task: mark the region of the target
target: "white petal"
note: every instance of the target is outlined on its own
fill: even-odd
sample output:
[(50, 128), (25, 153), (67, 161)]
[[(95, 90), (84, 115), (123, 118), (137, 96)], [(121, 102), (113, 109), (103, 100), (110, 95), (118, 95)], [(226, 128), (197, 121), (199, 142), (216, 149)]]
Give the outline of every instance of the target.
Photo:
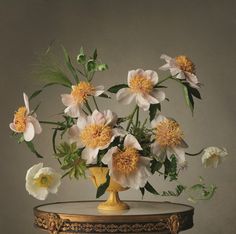
[(78, 104), (74, 104), (72, 105), (67, 107), (64, 111), (67, 115), (73, 118), (79, 117), (79, 116), (83, 115), (83, 113), (81, 108)]
[(144, 98), (142, 95), (138, 94), (136, 97), (136, 101), (137, 105), (145, 111), (147, 111), (149, 109), (150, 105), (150, 103), (145, 99)]
[(149, 104), (158, 104), (159, 102), (156, 98), (148, 94), (144, 94), (143, 97)]
[(151, 80), (152, 84), (155, 86), (158, 82), (158, 76), (157, 72), (150, 70), (146, 70), (144, 73), (147, 78)]
[(167, 119), (165, 116), (158, 114), (156, 118), (151, 121), (151, 125), (153, 129), (154, 128), (157, 127), (158, 124), (163, 121)]
[(185, 149), (180, 147), (173, 147), (173, 149), (172, 147), (173, 151), (175, 154), (178, 160), (178, 163), (181, 164), (185, 162), (186, 161), (185, 156)]
[(80, 138), (80, 131), (77, 125), (74, 125), (69, 129), (68, 134), (69, 142), (72, 143), (76, 142), (77, 147), (80, 148), (84, 146), (81, 141)]
[(107, 165), (112, 159), (113, 154), (116, 152), (117, 152), (118, 148), (119, 147), (114, 146), (116, 147), (113, 147), (110, 149), (108, 151), (104, 156), (102, 159), (102, 162)]
[(35, 134), (35, 130), (33, 124), (31, 122), (27, 122), (25, 132), (23, 133), (24, 139), (24, 140), (28, 142), (32, 140), (34, 138)]
[(15, 128), (15, 127), (14, 123), (10, 123), (9, 126), (12, 131), (19, 133), (21, 131), (17, 131)]
[(151, 149), (153, 154), (159, 155), (162, 149), (161, 148), (157, 141), (156, 141), (152, 144), (151, 145)]
[(185, 79), (186, 79), (186, 75), (185, 74), (181, 69), (177, 68), (174, 68), (170, 70), (170, 71), (172, 75), (173, 76), (174, 76), (178, 79), (182, 79), (180, 80)]
[(111, 111), (112, 110), (107, 110), (105, 111), (104, 112), (104, 116), (106, 121), (105, 123), (106, 125), (110, 125), (112, 126), (116, 124), (118, 118), (117, 114)]
[(74, 99), (72, 95), (68, 94), (63, 94), (61, 95), (62, 101), (62, 102), (66, 107), (67, 105), (67, 107), (72, 105), (75, 104), (74, 101)]
[(165, 54), (162, 54), (160, 57), (160, 58), (166, 60), (164, 61), (168, 62), (173, 59), (174, 58), (172, 58), (169, 56)]
[(105, 118), (104, 113), (102, 113), (95, 109), (92, 114), (92, 119), (93, 123), (100, 124), (104, 124), (106, 123), (106, 119)]
[(128, 76), (127, 81), (129, 82), (127, 82), (130, 87), (130, 82), (132, 78), (136, 76), (136, 71), (134, 70), (132, 70), (128, 72)]
[(160, 102), (164, 101), (166, 96), (164, 92), (156, 89), (154, 89), (151, 93), (152, 96), (154, 97)]
[(117, 92), (116, 97), (118, 101), (119, 102), (125, 105), (127, 105), (131, 103), (135, 96), (135, 94), (131, 92), (129, 88), (123, 88), (121, 89)]
[(138, 150), (142, 150), (142, 148), (139, 143), (138, 141), (133, 135), (129, 134), (125, 137), (124, 144), (125, 148), (129, 147), (134, 148)]
[(49, 188), (48, 187), (49, 192), (54, 194), (58, 192), (58, 189), (61, 184), (61, 175), (59, 173), (55, 173), (52, 175), (53, 179), (53, 180)]
[(191, 87), (195, 88), (199, 88), (199, 82), (196, 76), (196, 75), (193, 74), (188, 72), (185, 72), (186, 76), (186, 79), (188, 83), (189, 83)]
[(127, 135), (127, 131), (123, 130), (125, 129), (119, 128), (113, 128), (112, 131), (112, 135), (116, 137), (116, 136), (120, 136), (125, 137), (123, 136)]
[(80, 130), (84, 129), (86, 127), (87, 123), (87, 119), (85, 117), (81, 116), (79, 118), (78, 116), (77, 122), (77, 126), (79, 129)]
[(26, 178), (26, 182), (27, 181), (33, 178), (34, 178), (34, 177), (38, 171), (42, 168), (43, 168), (43, 163), (38, 163), (40, 164), (37, 164), (28, 169), (26, 176), (25, 180)]
[(27, 109), (27, 113), (28, 115), (30, 111), (29, 106), (29, 101), (28, 96), (24, 93), (23, 92), (23, 97), (26, 109)]
[(96, 85), (95, 90), (94, 96), (98, 96), (102, 94), (103, 92), (104, 94), (105, 89), (104, 91), (104, 86), (100, 85), (101, 86), (97, 86)]
[(29, 122), (31, 122), (33, 124), (35, 131), (36, 134), (40, 134), (42, 132), (42, 128), (38, 120), (32, 116), (28, 116), (27, 118)]
[(97, 157), (99, 149), (97, 148), (94, 149), (90, 148), (85, 148), (82, 152), (81, 158), (82, 157), (85, 161), (86, 159), (86, 164), (96, 164), (97, 162)]
[(166, 71), (170, 69), (171, 67), (169, 63), (164, 64), (163, 66), (159, 67), (159, 70)]
[(180, 145), (180, 147), (184, 148), (188, 148), (188, 146), (186, 142), (182, 139)]

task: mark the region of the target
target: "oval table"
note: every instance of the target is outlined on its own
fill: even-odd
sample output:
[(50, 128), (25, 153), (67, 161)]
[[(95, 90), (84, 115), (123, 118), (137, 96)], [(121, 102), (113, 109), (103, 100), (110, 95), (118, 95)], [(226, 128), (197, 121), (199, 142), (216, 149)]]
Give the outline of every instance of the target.
[(100, 201), (80, 201), (78, 202), (63, 202), (47, 204), (35, 207), (34, 209), (35, 223), (35, 227), (48, 231), (50, 234), (69, 233), (149, 233), (172, 234), (180, 233), (180, 231), (190, 229), (193, 225), (193, 218), (194, 208), (190, 206), (181, 204), (166, 202), (133, 201), (125, 201), (130, 206), (129, 210), (117, 212), (111, 211), (107, 212), (101, 211), (96, 208)]

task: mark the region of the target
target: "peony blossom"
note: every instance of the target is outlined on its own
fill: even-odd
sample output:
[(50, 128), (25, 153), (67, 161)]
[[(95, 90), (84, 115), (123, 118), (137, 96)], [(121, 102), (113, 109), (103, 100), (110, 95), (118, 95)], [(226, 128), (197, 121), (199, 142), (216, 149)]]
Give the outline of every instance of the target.
[(40, 134), (42, 131), (42, 129), (40, 125), (38, 120), (36, 118), (36, 114), (31, 115), (30, 113), (28, 96), (24, 93), (23, 94), (23, 95), (25, 106), (20, 107), (16, 112), (14, 115), (14, 117), (13, 121), (9, 126), (11, 130), (17, 133), (23, 133), (24, 140), (28, 142), (32, 140), (34, 138), (35, 134)]
[(224, 148), (213, 147), (209, 147), (205, 149), (204, 148), (204, 152), (202, 156), (202, 164), (206, 167), (208, 167), (217, 168), (217, 167), (225, 158), (228, 154), (226, 149)]
[(109, 170), (109, 174), (111, 178), (118, 182), (118, 183), (124, 187), (128, 187), (136, 189), (139, 189), (140, 187), (144, 187), (148, 179), (151, 175), (150, 168), (150, 158), (145, 157), (141, 156), (140, 151), (142, 149), (139, 143), (133, 135), (129, 134), (125, 137), (124, 144), (124, 149), (122, 150), (116, 146), (109, 149), (107, 153), (103, 156), (102, 162), (108, 166)]
[(165, 160), (166, 154), (169, 158), (171, 155), (175, 155), (177, 159), (180, 166), (181, 167), (185, 167), (186, 163), (185, 154), (185, 150), (188, 146), (184, 141), (182, 138), (183, 137), (183, 133), (179, 125), (175, 120), (171, 119), (169, 119), (161, 115), (158, 115), (158, 117), (154, 119), (151, 123), (151, 125), (155, 132), (155, 140), (153, 144), (151, 145), (152, 153), (156, 155), (159, 159), (159, 160), (164, 162)]
[(75, 118), (80, 116), (84, 114), (83, 113), (82, 108), (84, 104), (89, 96), (97, 96), (101, 95), (104, 91), (104, 86), (98, 86), (94, 87), (91, 83), (83, 81), (80, 82), (80, 83), (74, 86), (72, 86), (72, 90), (70, 94), (61, 94), (62, 102), (66, 107), (66, 110), (65, 108), (64, 112), (71, 117)]
[(151, 70), (147, 70), (145, 71), (141, 69), (136, 69), (138, 70), (132, 70), (128, 72), (128, 88), (124, 88), (120, 89), (117, 93), (117, 100), (121, 103), (126, 105), (131, 103), (134, 99), (139, 107), (146, 111), (150, 108), (150, 104), (156, 104), (161, 102), (166, 99), (165, 98), (165, 94), (163, 91), (159, 91), (155, 86), (158, 82), (158, 76), (156, 72)]
[(166, 62), (166, 64), (165, 64), (158, 69), (165, 71), (169, 69), (172, 76), (176, 76), (177, 79), (184, 80), (189, 83), (191, 87), (195, 88), (199, 88), (199, 83), (197, 78), (195, 74), (195, 66), (191, 60), (187, 57), (183, 55), (178, 56), (174, 58), (172, 58), (164, 54), (160, 56), (162, 60), (163, 58)]
[(61, 175), (55, 172), (53, 168), (47, 167), (43, 167), (43, 163), (40, 163), (33, 166), (29, 169), (28, 170), (26, 176), (26, 189), (29, 193), (31, 195), (37, 199), (40, 200), (45, 200), (50, 192), (54, 194), (57, 193), (59, 187), (61, 183)]
[(77, 124), (72, 126), (69, 131), (69, 138), (71, 142), (76, 142), (79, 147), (85, 147), (82, 152), (82, 157), (86, 162), (88, 164), (92, 164), (97, 163), (97, 157), (99, 150), (106, 149), (115, 138), (115, 137), (123, 134), (121, 129), (113, 127), (117, 121), (117, 115), (111, 111), (107, 110), (103, 112), (99, 112), (98, 110), (94, 110), (91, 116), (84, 117), (82, 116), (77, 119)]

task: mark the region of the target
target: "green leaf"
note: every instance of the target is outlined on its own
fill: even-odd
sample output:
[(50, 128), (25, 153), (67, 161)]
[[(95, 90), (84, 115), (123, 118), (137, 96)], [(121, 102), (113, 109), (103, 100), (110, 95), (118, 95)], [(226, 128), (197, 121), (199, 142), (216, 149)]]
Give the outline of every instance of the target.
[(172, 196), (177, 197), (181, 195), (182, 193), (186, 188), (185, 186), (181, 185), (177, 185), (176, 189), (174, 190), (176, 191), (169, 191), (171, 190), (165, 191), (163, 191), (161, 195), (162, 196)]
[(29, 102), (31, 100), (40, 94), (43, 90), (41, 89), (42, 90), (36, 90), (29, 98)]
[(183, 85), (184, 94), (185, 100), (190, 109), (193, 115), (194, 107), (194, 101), (192, 96), (190, 92), (189, 91), (187, 86)]
[(128, 86), (127, 84), (118, 84), (120, 85), (116, 85), (109, 88), (108, 91), (112, 93), (117, 93), (120, 89), (125, 88), (129, 87)]
[(152, 159), (151, 166), (151, 173), (154, 174), (155, 172), (160, 170), (163, 164), (155, 159), (153, 161)]
[(97, 49), (95, 49), (93, 55), (93, 60), (96, 60), (97, 58), (97, 54), (98, 56), (97, 51)]
[(153, 187), (149, 182), (147, 182), (144, 188), (149, 192), (155, 195), (160, 195)]
[(110, 179), (109, 172), (107, 172), (106, 178), (106, 182), (100, 185), (97, 190), (96, 198), (98, 198), (102, 196), (104, 194), (110, 183)]
[(144, 197), (145, 193), (145, 189), (146, 188), (142, 187), (141, 186), (140, 191), (142, 195), (142, 200)]
[(189, 93), (191, 93), (191, 95), (199, 99), (201, 99), (201, 95), (198, 89), (194, 88), (190, 86), (187, 86)]
[(164, 176), (165, 180), (169, 175), (170, 181), (177, 180), (177, 175), (178, 177), (177, 170), (177, 160), (175, 156), (173, 155), (172, 154), (170, 161), (167, 157), (164, 163), (165, 170), (164, 171)]
[(74, 79), (76, 83), (79, 83), (79, 81), (76, 71), (71, 62), (71, 60), (68, 53), (64, 47), (62, 46), (63, 51), (64, 55), (65, 63), (67, 66), (69, 70), (73, 76)]
[(32, 153), (34, 153), (38, 158), (42, 158), (44, 157), (40, 155), (35, 148), (33, 143), (32, 142), (32, 141), (27, 142), (26, 140), (25, 142), (26, 144)]
[(149, 113), (150, 121), (151, 121), (155, 118), (157, 110), (161, 111), (161, 104), (159, 103), (155, 104), (151, 104), (149, 109)]
[(103, 94), (99, 95), (100, 96), (98, 97), (107, 98), (111, 99), (112, 98), (105, 93), (101, 93)]

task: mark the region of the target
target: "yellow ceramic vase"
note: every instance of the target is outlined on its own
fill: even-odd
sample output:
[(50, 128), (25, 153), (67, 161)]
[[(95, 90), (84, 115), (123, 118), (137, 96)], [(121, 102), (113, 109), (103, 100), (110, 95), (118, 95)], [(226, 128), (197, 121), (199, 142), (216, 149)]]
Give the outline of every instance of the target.
[[(124, 191), (128, 189), (123, 187), (111, 178), (109, 187), (107, 188), (107, 192), (109, 192), (109, 196), (107, 200), (107, 201), (100, 203), (97, 208), (100, 210), (110, 211), (114, 211), (125, 210), (129, 209), (129, 206), (125, 203), (120, 200), (118, 192)], [(89, 170), (91, 174), (91, 178), (95, 186), (98, 187), (102, 184), (106, 182), (106, 177), (108, 170), (108, 168), (106, 167), (90, 167)]]

